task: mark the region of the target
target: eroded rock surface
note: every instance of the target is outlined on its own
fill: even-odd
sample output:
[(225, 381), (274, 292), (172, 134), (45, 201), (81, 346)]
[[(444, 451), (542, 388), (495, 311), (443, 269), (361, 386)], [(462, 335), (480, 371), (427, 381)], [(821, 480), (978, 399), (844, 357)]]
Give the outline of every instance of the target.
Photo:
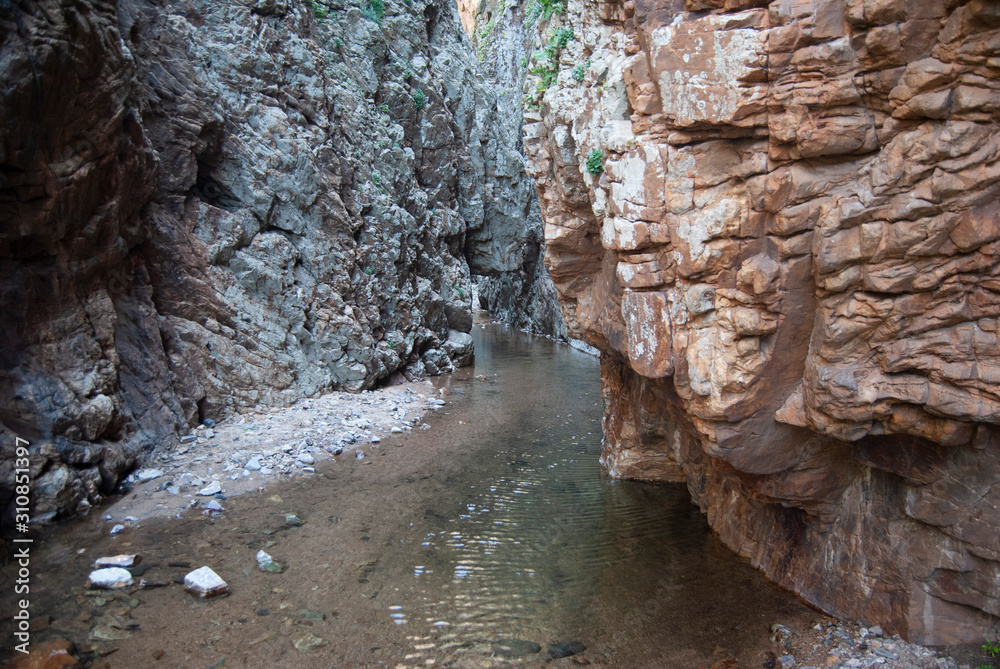
[(546, 262), (557, 287), (569, 333), (601, 349), (606, 412), (603, 464), (614, 476), (684, 481), (723, 539), (779, 582), (830, 612), (929, 644), (980, 640), (1000, 626), (1000, 366), (996, 319), (1000, 312), (1000, 127), (1000, 14), (995, 3), (875, 0), (570, 2), (566, 12), (541, 21), (532, 58), (524, 142), (545, 222)]
[(504, 0), (481, 0), (474, 5), (463, 0), (458, 3), (459, 12), (484, 75), (495, 93), (496, 107), (491, 113), (498, 142), (510, 150), (506, 163), (502, 165), (484, 195), (484, 203), (490, 223), (478, 231), (470, 232), (470, 240), (477, 250), (469, 259), (478, 284), (481, 305), (493, 316), (516, 327), (561, 338), (566, 337), (554, 285), (544, 265), (545, 248), (542, 221), (533, 179), (526, 173), (521, 140), (523, 117), (521, 90), (528, 73), (526, 65), (531, 32), (530, 6)]
[(318, 0), (23, 1), (0, 5), (0, 57), (3, 139), (0, 145), (0, 301), (3, 363), (0, 367), (0, 509), (11, 522), (14, 435), (30, 440), (33, 513), (40, 520), (94, 501), (158, 447), (172, 448), (175, 435), (206, 419), (257, 406), (281, 406), (328, 389), (361, 390), (393, 375), (437, 374), (469, 359), (472, 285), (469, 262), (489, 240), (492, 211), (483, 198), (516, 155), (490, 122), (496, 94), (483, 83), (451, 2), (423, 0), (381, 4)]

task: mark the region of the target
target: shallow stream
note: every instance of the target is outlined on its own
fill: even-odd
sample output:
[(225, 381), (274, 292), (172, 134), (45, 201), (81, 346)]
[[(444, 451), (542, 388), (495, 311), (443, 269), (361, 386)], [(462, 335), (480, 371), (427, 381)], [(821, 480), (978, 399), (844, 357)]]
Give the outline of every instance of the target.
[[(770, 647), (769, 626), (776, 622), (802, 628), (823, 617), (771, 583), (718, 542), (683, 486), (611, 480), (598, 466), (601, 415), (598, 360), (565, 345), (488, 324), (476, 326), (476, 365), (435, 380), (449, 404), (425, 419), (432, 427), (385, 440), (361, 460), (345, 455), (317, 466), (317, 475), (225, 500), (226, 512), (215, 520), (192, 511), (185, 519), (150, 519), (121, 536), (110, 538), (100, 514), (63, 524), (40, 549), (33, 613), (52, 617), (46, 633), (63, 635), (101, 651), (118, 649), (104, 659), (110, 667), (294, 666), (298, 667), (538, 665), (550, 658), (546, 650), (554, 643), (578, 642), (587, 649), (557, 663), (616, 667), (707, 668), (728, 657), (758, 667)], [(93, 557), (124, 552), (143, 553), (146, 579), (171, 585), (110, 595), (87, 592), (83, 586)], [(172, 583), (190, 568), (209, 565), (229, 583), (232, 594), (222, 599), (199, 601)], [(253, 557), (263, 547), (286, 568), (280, 575), (257, 571)], [(283, 522), (285, 513), (296, 513), (306, 524), (291, 528)], [(100, 625), (121, 639), (95, 639), (93, 630)]]

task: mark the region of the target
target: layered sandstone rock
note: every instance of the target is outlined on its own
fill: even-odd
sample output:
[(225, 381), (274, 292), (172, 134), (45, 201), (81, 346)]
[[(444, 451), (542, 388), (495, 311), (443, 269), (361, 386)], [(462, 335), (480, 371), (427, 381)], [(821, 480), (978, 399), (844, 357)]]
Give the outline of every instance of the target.
[(155, 448), (172, 448), (176, 435), (202, 420), (258, 405), (281, 405), (324, 390), (367, 388), (398, 371), (414, 376), (450, 369), (448, 340), (450, 332), (470, 330), (472, 285), (468, 257), (488, 256), (494, 212), (482, 194), (495, 189), (522, 160), (491, 122), (496, 95), (482, 80), (450, 1), (418, 0), (386, 4), (332, 0), (17, 1), (0, 4), (0, 106), (3, 134), (0, 144), (0, 305), (3, 339), (0, 373), (0, 511), (9, 523), (14, 435), (31, 440), (34, 513), (43, 519), (95, 500)]
[(1000, 9), (985, 1), (818, 0), (585, 3), (573, 0), (537, 30), (534, 70), (525, 90), (530, 111), (523, 139), (545, 219), (546, 262), (556, 283), (569, 332), (600, 348), (606, 406), (604, 464), (614, 476), (684, 481), (724, 540), (779, 582), (832, 613), (870, 622), (924, 643), (974, 641), (1000, 628), (1000, 254)]

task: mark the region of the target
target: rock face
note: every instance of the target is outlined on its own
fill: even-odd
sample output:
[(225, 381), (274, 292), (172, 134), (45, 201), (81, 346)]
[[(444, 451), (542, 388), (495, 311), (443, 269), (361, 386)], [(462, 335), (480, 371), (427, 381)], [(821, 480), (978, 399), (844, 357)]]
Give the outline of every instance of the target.
[(523, 140), (545, 220), (546, 262), (557, 287), (568, 332), (601, 349), (605, 410), (604, 466), (615, 476), (685, 482), (723, 540), (776, 580), (827, 611), (929, 644), (980, 640), (1000, 628), (1000, 367), (997, 323), (1000, 307), (1000, 15), (994, 2), (870, 0), (598, 2), (569, 1), (566, 13), (541, 19), (525, 91), (529, 107)]
[(526, 6), (504, 0), (482, 0), (476, 5), (460, 0), (458, 5), (462, 23), (471, 38), (473, 50), (495, 96), (495, 107), (489, 111), (499, 147), (506, 147), (505, 160), (484, 193), (484, 206), (489, 223), (479, 230), (470, 232), (469, 237), (477, 251), (469, 257), (471, 269), (476, 274), (481, 305), (495, 317), (513, 326), (561, 338), (566, 337), (554, 285), (543, 263), (545, 250), (542, 221), (533, 179), (526, 173), (521, 140), (523, 117), (521, 89), (528, 74), (526, 67), (531, 24), (525, 15)]
[(451, 2), (436, 0), (351, 4), (335, 0), (17, 1), (0, 4), (0, 108), (4, 134), (0, 149), (0, 310), (3, 314), (0, 374), (0, 511), (12, 521), (14, 435), (30, 440), (33, 514), (41, 520), (96, 500), (150, 453), (201, 420), (263, 404), (278, 406), (327, 389), (362, 390), (398, 371), (413, 376), (450, 370), (449, 350), (466, 362), (471, 354), (450, 344), (471, 328), (472, 267), (481, 272), (497, 209), (483, 197), (520, 165), (515, 149), (491, 122), (496, 95), (482, 80)]

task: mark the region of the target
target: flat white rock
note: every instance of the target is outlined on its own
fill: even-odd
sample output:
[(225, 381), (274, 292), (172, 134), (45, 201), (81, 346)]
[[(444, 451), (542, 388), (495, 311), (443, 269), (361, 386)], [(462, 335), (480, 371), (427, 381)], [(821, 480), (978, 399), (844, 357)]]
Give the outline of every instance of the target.
[(133, 584), (133, 580), (132, 576), (126, 569), (119, 567), (112, 567), (108, 568), (103, 568), (92, 571), (88, 577), (87, 584), (88, 588), (107, 589), (120, 589), (128, 587)]
[(163, 476), (164, 472), (158, 469), (141, 469), (134, 473), (135, 477), (142, 483), (150, 481)]
[(99, 569), (116, 567), (125, 568), (135, 566), (141, 562), (142, 557), (134, 554), (123, 554), (115, 556), (101, 557), (94, 562), (94, 569)]
[(203, 598), (207, 598), (222, 595), (228, 593), (229, 588), (225, 581), (215, 573), (209, 566), (204, 566), (187, 574), (184, 580), (185, 590)]
[(202, 496), (211, 496), (221, 492), (222, 490), (221, 484), (217, 481), (214, 481), (207, 486), (201, 489), (198, 494)]

